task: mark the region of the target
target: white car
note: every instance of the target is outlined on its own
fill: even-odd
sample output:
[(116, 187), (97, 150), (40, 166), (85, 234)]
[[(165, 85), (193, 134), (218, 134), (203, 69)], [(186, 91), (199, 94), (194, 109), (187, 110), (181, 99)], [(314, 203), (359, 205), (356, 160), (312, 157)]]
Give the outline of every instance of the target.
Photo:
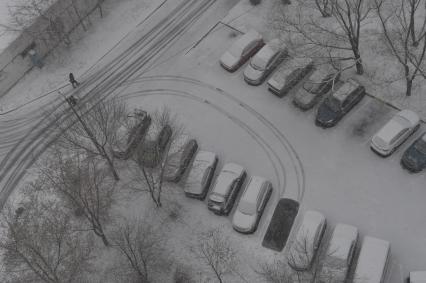
[(251, 58), (250, 62), (247, 66), (244, 71), (244, 78), (247, 83), (251, 85), (258, 85), (262, 83), (265, 79), (284, 59), (287, 55), (288, 51), (286, 47), (282, 45), (279, 39), (274, 39), (269, 42), (265, 45)]
[(378, 131), (373, 137), (371, 141), (371, 149), (375, 152), (381, 156), (385, 157), (390, 155), (412, 134), (419, 128), (420, 124), (420, 120), (418, 115), (414, 112), (410, 110), (403, 110), (399, 112)]
[(354, 257), (358, 236), (358, 229), (354, 226), (343, 224), (337, 224), (335, 227), (324, 258), (323, 261), (323, 265), (319, 275), (319, 283), (342, 283), (346, 282), (346, 278)]
[(290, 248), (287, 255), (287, 261), (289, 266), (293, 269), (297, 271), (304, 271), (309, 270), (313, 262), (313, 260), (320, 245), (326, 226), (326, 220), (323, 214), (316, 211), (307, 211), (304, 216), (302, 223)]
[(409, 275), (409, 281), (406, 283), (425, 283), (426, 281), (426, 271), (411, 271)]
[(224, 53), (220, 59), (220, 63), (222, 67), (231, 72), (235, 71), (242, 65), (260, 49), (264, 44), (263, 39), (261, 34), (254, 30), (250, 30), (240, 38)]
[(243, 184), (246, 176), (246, 172), (244, 168), (238, 164), (232, 163), (227, 163), (222, 169), (214, 184), (213, 188), (210, 193), (208, 199), (208, 209), (219, 215), (227, 215), (230, 213), (239, 191)]
[(244, 233), (253, 233), (256, 229), (268, 201), (272, 192), (272, 184), (264, 178), (256, 176), (252, 176), (250, 180), (246, 187), (242, 196), (239, 202), (236, 210), (233, 216), (232, 224), (234, 229), (239, 232)]
[(218, 162), (218, 158), (216, 154), (211, 152), (205, 151), (199, 151), (196, 155), (187, 179), (184, 190), (186, 196), (193, 198), (199, 199), (203, 200), (205, 198), (210, 186)]

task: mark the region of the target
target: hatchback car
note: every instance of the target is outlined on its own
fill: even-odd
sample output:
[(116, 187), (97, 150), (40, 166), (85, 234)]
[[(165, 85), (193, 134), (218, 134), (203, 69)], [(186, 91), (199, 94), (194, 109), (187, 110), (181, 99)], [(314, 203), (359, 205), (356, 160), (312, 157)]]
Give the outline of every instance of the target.
[(308, 110), (312, 108), (320, 99), (324, 95), (334, 86), (339, 79), (341, 73), (337, 73), (324, 67), (320, 68), (314, 70), (314, 71), (307, 79), (302, 86), (295, 95), (293, 99), (293, 104), (299, 108), (303, 110)]
[(186, 196), (202, 200), (205, 198), (210, 186), (218, 162), (218, 158), (216, 154), (211, 152), (205, 151), (199, 151), (196, 155), (191, 169), (187, 178), (184, 190)]
[(412, 134), (419, 128), (420, 124), (420, 120), (418, 115), (414, 112), (410, 110), (403, 110), (399, 112), (378, 131), (373, 137), (370, 145), (372, 150), (382, 157), (386, 157), (390, 155)]
[(284, 59), (287, 55), (288, 52), (286, 47), (281, 44), (279, 39), (274, 39), (269, 42), (265, 45), (251, 58), (250, 62), (247, 66), (244, 71), (244, 79), (248, 84), (253, 85), (260, 85), (266, 78)]
[(232, 45), (222, 56), (220, 59), (220, 63), (223, 68), (231, 72), (235, 71), (257, 52), (264, 44), (263, 39), (261, 34), (254, 30), (250, 30), (236, 41)]
[(290, 58), (284, 61), (282, 65), (267, 82), (268, 88), (271, 92), (279, 97), (283, 97), (285, 95), (307, 75), (314, 67), (314, 63), (312, 59), (308, 58)]
[(118, 135), (123, 137), (123, 142), (112, 149), (113, 156), (117, 158), (126, 160), (130, 158), (134, 152), (138, 145), (143, 139), (151, 123), (151, 118), (147, 112), (139, 109), (135, 109), (133, 115), (129, 116), (129, 118), (126, 124), (121, 126), (118, 130)]
[(297, 271), (302, 271), (309, 270), (313, 262), (313, 260), (320, 245), (326, 226), (326, 220), (324, 216), (320, 213), (316, 211), (307, 211), (304, 216), (302, 223), (296, 235), (296, 237), (290, 248), (288, 253), (287, 258), (288, 263), (291, 268)]
[(422, 171), (426, 166), (426, 133), (422, 133), (424, 134), (414, 142), (404, 153), (401, 160), (401, 165), (405, 168), (414, 173)]
[(198, 148), (198, 144), (195, 139), (191, 139), (184, 137), (181, 141), (176, 144), (174, 149), (169, 150), (167, 161), (164, 172), (164, 180), (171, 182), (179, 182), (182, 177), (189, 166), (191, 161), (195, 154)]
[(315, 124), (324, 128), (334, 127), (356, 104), (360, 102), (365, 95), (365, 88), (353, 79), (349, 79), (341, 86), (334, 92), (325, 99), (320, 105), (317, 112)]
[(208, 208), (216, 214), (221, 215), (228, 215), (230, 212), (240, 189), (244, 181), (246, 176), (246, 172), (244, 168), (237, 164), (233, 163), (229, 163), (224, 166), (216, 180), (212, 190), (209, 195), (208, 200)]
[(137, 152), (137, 157), (138, 163), (144, 166), (149, 168), (153, 168), (157, 166), (162, 159), (164, 153), (172, 135), (172, 130), (169, 125), (165, 125), (155, 139), (150, 139), (146, 140), (142, 143), (139, 144)]
[(256, 229), (260, 220), (262, 214), (271, 195), (272, 191), (272, 184), (268, 181), (260, 177), (254, 176), (250, 178), (250, 179), (239, 202), (236, 210), (233, 216), (232, 224), (234, 229), (239, 232), (244, 233), (253, 233)]
[(336, 224), (323, 260), (323, 265), (319, 274), (319, 283), (342, 283), (346, 282), (347, 275), (353, 261), (358, 237), (358, 229), (354, 226), (343, 224)]

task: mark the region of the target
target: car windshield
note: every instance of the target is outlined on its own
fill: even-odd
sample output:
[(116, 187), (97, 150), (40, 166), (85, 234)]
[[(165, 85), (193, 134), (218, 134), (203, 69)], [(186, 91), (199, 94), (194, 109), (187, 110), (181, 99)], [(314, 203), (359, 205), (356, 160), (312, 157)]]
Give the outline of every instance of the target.
[(266, 61), (262, 58), (259, 57), (261, 56), (254, 56), (250, 63), (250, 64), (253, 68), (257, 70), (261, 70), (265, 69), (266, 65)]
[(245, 201), (241, 201), (239, 205), (239, 210), (244, 214), (251, 215), (255, 214), (256, 210), (256, 205), (253, 203), (252, 203)]
[(331, 97), (328, 97), (325, 102), (325, 105), (331, 110), (336, 113), (340, 111), (340, 104), (338, 100)]
[(219, 205), (223, 203), (224, 202), (224, 198), (220, 195), (213, 193), (209, 198), (211, 202), (215, 203), (213, 204), (217, 204)]
[(316, 82), (308, 81), (304, 83), (303, 87), (306, 91), (311, 93), (313, 94), (317, 94), (321, 92), (321, 89), (322, 83), (320, 83)]
[(426, 156), (426, 141), (425, 141), (422, 139), (421, 139), (417, 142), (416, 142), (414, 146), (416, 150), (417, 150), (423, 154), (425, 154)]

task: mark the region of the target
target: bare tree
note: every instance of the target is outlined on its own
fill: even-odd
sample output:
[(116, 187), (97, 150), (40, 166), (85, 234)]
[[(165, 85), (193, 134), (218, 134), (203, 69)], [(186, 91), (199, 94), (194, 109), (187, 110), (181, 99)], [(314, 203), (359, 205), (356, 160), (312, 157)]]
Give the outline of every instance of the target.
[(214, 274), (219, 283), (225, 282), (224, 277), (229, 274), (236, 274), (236, 270), (239, 263), (236, 251), (234, 249), (231, 245), (230, 239), (223, 232), (220, 227), (219, 227), (208, 230), (208, 231), (199, 235), (198, 244), (194, 251), (198, 258), (204, 262), (211, 270)]
[(76, 215), (80, 216), (85, 219), (88, 225), (87, 230), (93, 231), (97, 236), (101, 238), (105, 246), (110, 246), (105, 231), (104, 226), (110, 219), (109, 209), (114, 201), (114, 197), (116, 182), (110, 177), (97, 159), (93, 158), (87, 158), (84, 154), (78, 153), (73, 153), (72, 156), (64, 156), (63, 152), (57, 149), (52, 149), (52, 157), (49, 163), (40, 167), (40, 177), (42, 183), (39, 189), (55, 192), (64, 202), (68, 208), (74, 211)]
[(101, 19), (102, 17), (103, 19), (103, 10), (102, 6), (104, 2), (104, 0), (98, 0), (96, 5), (99, 11)]
[(147, 192), (157, 207), (162, 207), (162, 199), (163, 187), (165, 180), (165, 173), (169, 163), (169, 156), (170, 148), (178, 141), (182, 134), (184, 128), (178, 122), (176, 117), (172, 115), (169, 109), (165, 108), (153, 114), (152, 117), (151, 128), (155, 128), (152, 132), (157, 132), (156, 137), (148, 137), (138, 146), (137, 151), (134, 157), (134, 166), (131, 167), (133, 180), (129, 183), (129, 188), (135, 191)]
[[(426, 22), (426, 18), (424, 15), (421, 17), (415, 17), (421, 4), (422, 4), (423, 12), (426, 12), (426, 2), (423, 0), (409, 0), (407, 1), (401, 1), (401, 10), (403, 14), (404, 21), (407, 21), (405, 17), (409, 17), (409, 26), (411, 39), (413, 46), (417, 47), (425, 35)], [(421, 19), (421, 26), (419, 27), (416, 26), (417, 19)], [(418, 31), (416, 31), (417, 29), (418, 27)]]
[[(413, 10), (409, 10), (409, 16), (406, 15), (406, 5), (407, 1), (403, 0), (399, 0), (400, 6), (395, 6), (385, 0), (375, 0), (374, 3), (382, 28), (384, 38), (390, 51), (395, 57), (403, 70), (403, 75), (406, 85), (406, 96), (410, 96), (412, 91), (413, 83), (416, 77), (421, 76), (426, 79), (424, 66), (424, 62), (426, 51), (426, 18), (424, 18), (424, 23), (421, 28), (417, 33), (414, 31), (415, 27), (413, 20), (414, 14), (419, 4), (417, 2), (413, 4), (412, 0), (409, 0), (410, 6), (415, 4), (414, 8), (408, 8)], [(411, 40), (413, 44), (409, 44)]]
[(137, 219), (121, 221), (110, 235), (112, 246), (122, 255), (124, 264), (121, 270), (128, 278), (135, 278), (135, 282), (144, 283), (151, 282), (151, 278), (153, 273), (160, 270), (164, 273), (167, 269), (166, 260), (164, 254), (165, 250), (164, 245), (164, 237), (159, 225), (154, 225), (152, 218), (148, 217), (143, 220)]
[(274, 8), (273, 26), (280, 31), (285, 31), (287, 36), (287, 44), (292, 50), (297, 50), (299, 54), (303, 54), (309, 57), (315, 57), (328, 58), (333, 61), (348, 62), (352, 62), (350, 66), (355, 66), (358, 74), (363, 74), (364, 70), (361, 55), (360, 48), (361, 26), (370, 13), (371, 9), (367, 0), (331, 0), (327, 3), (331, 17), (325, 18), (313, 16), (311, 11), (318, 9), (317, 5), (301, 0), (299, 0), (295, 6), (290, 9), (286, 6), (280, 5)]
[(331, 8), (332, 8), (331, 0), (315, 0), (315, 4), (323, 17), (330, 17), (332, 12)]
[(81, 282), (84, 272), (88, 270), (91, 250), (92, 251), (90, 238), (84, 237), (85, 233), (75, 232), (70, 216), (60, 206), (56, 201), (52, 200), (46, 194), (40, 197), (34, 195), (22, 203), (20, 209), (15, 210), (10, 206), (4, 208), (2, 212), (2, 227), (5, 231), (0, 241), (0, 249), (3, 254), (3, 260), (4, 272), (9, 282), (33, 282), (62, 283)]
[(68, 46), (71, 42), (60, 15), (49, 8), (57, 1), (53, 0), (18, 0), (12, 5), (8, 6), (10, 18), (9, 23), (0, 25), (5, 31), (14, 32), (22, 32), (28, 34), (34, 40), (40, 40), (47, 46), (63, 41)]
[(79, 112), (75, 106), (69, 103), (74, 119), (62, 119), (67, 110), (66, 108), (53, 118), (61, 134), (58, 144), (64, 148), (75, 151), (85, 150), (90, 155), (99, 157), (106, 161), (115, 179), (119, 181), (119, 176), (114, 164), (114, 157), (112, 150), (119, 142), (120, 138), (118, 134), (118, 130), (125, 122), (127, 118), (127, 112), (126, 105), (121, 101), (113, 99), (106, 101), (102, 101), (86, 110)]

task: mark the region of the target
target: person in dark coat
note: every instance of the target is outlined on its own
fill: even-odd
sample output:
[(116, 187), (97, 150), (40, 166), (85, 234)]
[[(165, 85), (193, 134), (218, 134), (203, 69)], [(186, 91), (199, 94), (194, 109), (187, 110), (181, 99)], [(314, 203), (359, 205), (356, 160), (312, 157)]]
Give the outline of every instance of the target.
[(78, 87), (80, 84), (75, 78), (72, 72), (71, 74), (70, 72), (69, 76), (69, 80), (73, 87), (74, 88)]

